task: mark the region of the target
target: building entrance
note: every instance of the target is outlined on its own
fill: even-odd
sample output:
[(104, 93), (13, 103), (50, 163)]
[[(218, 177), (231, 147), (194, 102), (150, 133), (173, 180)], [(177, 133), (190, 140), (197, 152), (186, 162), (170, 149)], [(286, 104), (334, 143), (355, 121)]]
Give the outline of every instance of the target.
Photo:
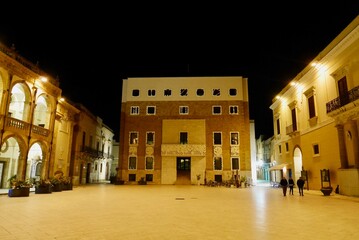
[(176, 184), (191, 184), (191, 158), (189, 157), (177, 157), (177, 179)]

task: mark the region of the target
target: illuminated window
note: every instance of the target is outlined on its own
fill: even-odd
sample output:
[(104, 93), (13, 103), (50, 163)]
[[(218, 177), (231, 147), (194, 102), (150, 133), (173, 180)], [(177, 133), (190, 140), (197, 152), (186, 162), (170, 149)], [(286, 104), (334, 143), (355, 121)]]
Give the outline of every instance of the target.
[(132, 145), (137, 145), (138, 143), (138, 132), (130, 132), (129, 140), (129, 144)]
[(230, 144), (233, 145), (239, 145), (239, 133), (237, 132), (231, 132), (230, 135)]

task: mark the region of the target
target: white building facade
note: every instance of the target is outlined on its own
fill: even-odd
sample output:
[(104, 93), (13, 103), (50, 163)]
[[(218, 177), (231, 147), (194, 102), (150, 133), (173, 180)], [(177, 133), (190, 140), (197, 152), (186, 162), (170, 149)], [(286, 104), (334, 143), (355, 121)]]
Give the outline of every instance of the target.
[(306, 179), (306, 188), (318, 190), (330, 185), (341, 194), (355, 196), (359, 196), (359, 136), (358, 131), (359, 113), (359, 18), (358, 16), (302, 71), (277, 95), (270, 107), (273, 112), (274, 136), (274, 148), (275, 152), (273, 161), (277, 164), (271, 168), (272, 180), (278, 181), (281, 176), (292, 177), (296, 181), (302, 174)]

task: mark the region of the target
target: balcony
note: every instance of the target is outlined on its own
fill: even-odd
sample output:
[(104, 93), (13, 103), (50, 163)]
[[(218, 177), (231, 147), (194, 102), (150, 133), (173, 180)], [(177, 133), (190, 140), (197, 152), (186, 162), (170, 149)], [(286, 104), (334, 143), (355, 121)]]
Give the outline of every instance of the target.
[[(359, 86), (356, 86), (345, 94), (330, 101), (331, 102), (326, 103), (326, 110), (327, 114), (328, 114), (343, 107), (348, 104), (353, 102), (359, 99)], [(345, 111), (345, 109), (342, 110)]]
[(29, 132), (30, 127), (31, 127), (31, 131), (32, 137), (33, 137), (44, 140), (50, 140), (47, 138), (51, 135), (49, 130), (45, 128), (40, 126), (32, 125), (28, 123), (18, 119), (10, 117), (6, 117), (6, 130), (13, 131), (11, 132), (16, 132), (19, 134), (28, 136)]
[(206, 145), (202, 144), (162, 144), (161, 147), (161, 155), (164, 156), (205, 156), (206, 154)]
[(95, 149), (91, 147), (82, 145), (81, 147), (80, 145), (80, 152), (81, 154), (90, 158), (97, 159), (102, 158), (104, 157), (104, 153), (101, 151), (97, 149)]
[(289, 136), (295, 135), (298, 131), (296, 126), (293, 126), (293, 124), (286, 127), (286, 135), (291, 135)]

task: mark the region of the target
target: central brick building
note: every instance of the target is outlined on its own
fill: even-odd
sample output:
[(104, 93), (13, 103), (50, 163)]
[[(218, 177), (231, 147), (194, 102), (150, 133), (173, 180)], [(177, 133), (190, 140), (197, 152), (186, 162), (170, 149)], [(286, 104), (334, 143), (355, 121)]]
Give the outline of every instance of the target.
[(135, 183), (143, 177), (148, 183), (159, 184), (192, 184), (203, 183), (210, 180), (219, 182), (228, 180), (237, 175), (251, 177), (250, 138), (250, 126), (248, 96), (248, 83), (245, 77), (162, 77), (160, 78), (131, 78), (123, 79), (119, 151), (119, 164), (118, 177), (127, 184)]

